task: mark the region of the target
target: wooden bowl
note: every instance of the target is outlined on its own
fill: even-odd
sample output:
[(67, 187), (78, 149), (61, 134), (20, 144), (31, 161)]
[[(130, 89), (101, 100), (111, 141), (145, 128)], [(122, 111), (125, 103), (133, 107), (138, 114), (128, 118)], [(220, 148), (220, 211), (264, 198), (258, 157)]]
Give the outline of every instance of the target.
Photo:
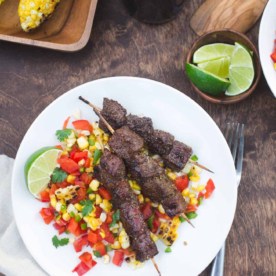
[(197, 93), (202, 97), (207, 100), (213, 103), (224, 104), (230, 104), (238, 102), (248, 97), (255, 89), (259, 81), (261, 74), (261, 68), (257, 49), (249, 39), (248, 37), (241, 33), (227, 29), (216, 31), (207, 33), (199, 37), (194, 43), (188, 53), (186, 60), (187, 63), (192, 63), (193, 57), (194, 52), (202, 46), (209, 44), (216, 43), (226, 43), (234, 45), (235, 41), (236, 42), (240, 43), (245, 46), (253, 52), (253, 62), (255, 74), (253, 82), (250, 88), (245, 92), (235, 96), (227, 96), (223, 94), (219, 96), (214, 96), (207, 94), (203, 92), (199, 89), (191, 82), (192, 86)]

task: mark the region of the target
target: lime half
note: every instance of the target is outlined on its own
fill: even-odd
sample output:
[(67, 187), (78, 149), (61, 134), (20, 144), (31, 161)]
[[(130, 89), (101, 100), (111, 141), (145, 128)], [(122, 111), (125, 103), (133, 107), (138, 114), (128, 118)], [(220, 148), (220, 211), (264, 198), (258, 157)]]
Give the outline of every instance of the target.
[(196, 64), (208, 61), (219, 59), (225, 57), (231, 57), (235, 47), (236, 46), (232, 45), (221, 43), (213, 43), (215, 44), (211, 44), (203, 46), (196, 50), (193, 56), (193, 63), (197, 63)]
[(231, 84), (228, 88), (225, 94), (228, 96), (233, 96), (238, 95), (244, 92), (249, 89), (253, 82), (254, 78), (254, 68), (252, 58), (248, 50), (243, 46), (238, 43), (235, 43), (235, 47), (231, 60), (231, 62), (229, 70), (229, 77)]
[(33, 153), (28, 159), (25, 165), (24, 170), (27, 185), (29, 190), (35, 198), (40, 198), (39, 193), (44, 190), (47, 186), (50, 180), (51, 175), (57, 165), (57, 160), (61, 150), (53, 147), (44, 147)]
[(225, 57), (219, 59), (203, 62), (198, 64), (198, 67), (219, 77), (224, 78), (228, 78), (229, 76), (230, 57)]
[(186, 72), (189, 78), (193, 83), (196, 86), (203, 92), (216, 96), (226, 91), (226, 90), (230, 84), (228, 80), (221, 78), (198, 67), (192, 64), (188, 63), (186, 63)]

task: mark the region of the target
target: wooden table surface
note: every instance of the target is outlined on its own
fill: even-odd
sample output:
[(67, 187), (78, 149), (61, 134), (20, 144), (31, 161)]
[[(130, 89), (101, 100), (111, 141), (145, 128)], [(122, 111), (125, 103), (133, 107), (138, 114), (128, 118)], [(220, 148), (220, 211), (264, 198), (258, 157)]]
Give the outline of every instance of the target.
[[(275, 215), (276, 211), (275, 166), (276, 161), (275, 156), (276, 124), (275, 107), (276, 101), (268, 87), (263, 76), (255, 92), (247, 99), (239, 103), (227, 106), (217, 105), (206, 102), (193, 92), (184, 71), (183, 61), (191, 44), (197, 37), (189, 27), (189, 21), (193, 12), (202, 1), (201, 0), (187, 1), (185, 8), (175, 20), (163, 25), (153, 26), (142, 24), (128, 16), (120, 0), (107, 1), (101, 0), (98, 5), (91, 37), (89, 42), (84, 49), (76, 53), (65, 53), (2, 42), (0, 42), (0, 153), (14, 158), (18, 148), (25, 133), (38, 114), (50, 103), (68, 90), (88, 81), (109, 76), (128, 75), (149, 78), (165, 83), (181, 91), (193, 99), (205, 109), (220, 127), (225, 123), (236, 121), (245, 123), (245, 148), (244, 169), (239, 190), (238, 202), (236, 214), (230, 234), (227, 240), (225, 275), (276, 275), (276, 260)], [(248, 34), (251, 40), (257, 45), (259, 26), (259, 21)], [(209, 267), (200, 275), (210, 275)]]

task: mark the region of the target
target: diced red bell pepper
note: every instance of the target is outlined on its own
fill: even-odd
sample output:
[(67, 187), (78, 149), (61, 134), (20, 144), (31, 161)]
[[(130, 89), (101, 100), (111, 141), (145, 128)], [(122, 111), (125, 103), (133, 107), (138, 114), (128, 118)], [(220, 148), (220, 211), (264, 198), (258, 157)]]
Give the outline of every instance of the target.
[(121, 250), (116, 250), (114, 253), (113, 260), (112, 258), (112, 263), (116, 265), (117, 266), (121, 266), (124, 260), (124, 252)]
[(74, 241), (73, 245), (76, 252), (80, 252), (82, 250), (83, 246), (84, 246), (88, 244), (88, 235), (84, 235)]
[(98, 189), (98, 192), (102, 198), (109, 200), (112, 198), (109, 192), (105, 188), (101, 187)]
[(270, 56), (274, 63), (276, 63), (276, 50), (270, 55), (272, 56)]
[(210, 197), (215, 189), (215, 186), (213, 181), (211, 180), (213, 179), (209, 179), (205, 187), (206, 193), (205, 192), (204, 196), (206, 199)]
[(95, 214), (94, 212), (95, 216), (95, 218), (99, 218), (102, 212), (103, 211), (101, 207), (97, 205), (94, 206), (95, 210)]
[(76, 234), (78, 234), (78, 229), (79, 225), (77, 221), (73, 218), (71, 218), (67, 226), (67, 230), (71, 233), (77, 236)]
[(106, 223), (104, 223), (101, 225), (101, 229), (105, 232), (105, 235), (104, 240), (111, 244), (113, 244), (115, 241), (114, 237), (112, 233), (109, 228), (108, 224)]
[(153, 226), (151, 231), (154, 233), (156, 233), (161, 223), (160, 222), (159, 218), (156, 216), (155, 216), (153, 220), (152, 226)]
[(50, 208), (42, 208), (40, 211), (40, 215), (41, 215), (45, 223), (48, 224), (54, 219), (54, 209)]
[(68, 125), (69, 119), (70, 121), (70, 116), (68, 116), (64, 122), (63, 125), (63, 129), (66, 129)]
[(61, 234), (65, 232), (66, 228), (65, 224), (64, 226), (59, 225), (58, 223), (54, 223), (53, 225), (56, 230), (58, 230), (58, 233)]
[(80, 152), (75, 152), (75, 153), (72, 158), (75, 162), (78, 162), (83, 159), (87, 159), (88, 157), (88, 151), (84, 151)]
[(142, 212), (144, 219), (144, 220), (148, 220), (152, 215), (151, 203), (149, 202), (148, 202), (144, 204), (141, 211), (142, 211)]
[(40, 200), (43, 202), (49, 202), (50, 200), (49, 191), (45, 190), (44, 189), (41, 193), (40, 191)]
[(59, 158), (57, 161), (60, 165), (63, 170), (68, 173), (73, 173), (79, 170), (79, 165), (73, 160), (69, 158), (63, 157), (64, 158)]
[(196, 205), (194, 205), (188, 204), (186, 208), (185, 213), (194, 212), (198, 209), (197, 208)]
[(51, 184), (50, 190), (49, 191), (49, 195), (54, 195), (56, 190), (58, 189), (57, 185), (55, 184)]
[(167, 220), (171, 220), (171, 219), (168, 215), (160, 213), (158, 210), (155, 210), (155, 213), (158, 218), (166, 219)]
[(174, 182), (178, 190), (181, 192), (188, 187), (189, 181), (189, 179), (187, 175), (182, 175), (184, 176), (177, 177)]
[(104, 256), (106, 254), (106, 250), (105, 245), (101, 242), (97, 242), (93, 247), (94, 250), (99, 252), (101, 256)]
[(113, 213), (107, 213), (107, 217), (105, 222), (108, 224), (109, 224), (113, 221), (112, 214)]
[(93, 128), (91, 124), (86, 120), (77, 120), (73, 122), (72, 123), (75, 128), (75, 129), (80, 130), (87, 130), (91, 133), (93, 130)]
[(93, 244), (93, 245), (99, 241), (100, 241), (99, 239), (99, 235), (96, 231), (92, 231), (92, 230), (88, 232), (88, 241)]
[(85, 161), (84, 167), (87, 168), (89, 168), (91, 165), (91, 159), (89, 158), (88, 157)]
[(79, 259), (84, 263), (90, 268), (91, 268), (97, 264), (97, 262), (93, 260), (92, 256), (89, 252), (85, 252), (79, 256)]
[(90, 184), (92, 180), (92, 176), (87, 173), (82, 173), (80, 177), (81, 181), (85, 182), (84, 183), (84, 184), (89, 185)]
[(88, 272), (91, 268), (88, 267), (85, 263), (81, 262), (71, 271), (74, 272), (75, 272), (79, 275), (77, 276), (81, 276)]

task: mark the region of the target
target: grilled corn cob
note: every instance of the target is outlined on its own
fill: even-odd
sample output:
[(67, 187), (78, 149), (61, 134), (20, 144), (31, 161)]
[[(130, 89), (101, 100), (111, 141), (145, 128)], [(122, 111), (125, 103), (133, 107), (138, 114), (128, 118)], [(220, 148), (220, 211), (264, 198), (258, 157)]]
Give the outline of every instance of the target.
[[(28, 32), (31, 30), (36, 28), (42, 24), (54, 11), (57, 5), (60, 1), (61, 0), (20, 0), (18, 8), (18, 12), (22, 29), (26, 32)], [(0, 0), (0, 4), (1, 2), (3, 0)]]

